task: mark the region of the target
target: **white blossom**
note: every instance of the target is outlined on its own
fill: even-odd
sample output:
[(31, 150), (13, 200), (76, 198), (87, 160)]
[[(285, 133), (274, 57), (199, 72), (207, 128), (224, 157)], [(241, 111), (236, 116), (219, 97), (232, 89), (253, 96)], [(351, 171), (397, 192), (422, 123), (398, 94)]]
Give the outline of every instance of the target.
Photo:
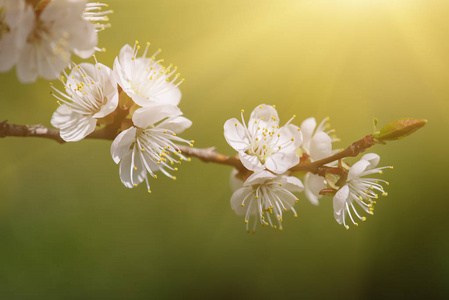
[[(335, 138), (331, 138), (329, 134), (333, 132), (333, 130), (326, 131), (328, 118), (323, 119), (317, 127), (316, 119), (312, 117), (303, 121), (300, 127), (303, 134), (303, 141), (301, 146), (298, 150), (298, 154), (311, 162), (325, 158), (336, 152), (332, 150), (332, 142), (339, 140)], [(317, 205), (319, 204), (318, 199), (322, 197), (319, 193), (321, 190), (326, 188), (326, 182), (323, 177), (308, 172), (304, 177), (304, 191), (306, 196), (312, 204)]]
[(0, 72), (9, 71), (16, 63), (19, 56), (19, 52), (22, 48), (33, 25), (34, 13), (32, 7), (26, 4), (25, 0), (0, 0)]
[(66, 141), (79, 141), (95, 130), (97, 120), (102, 118), (113, 112), (117, 108), (118, 102), (118, 97), (117, 84), (111, 69), (100, 63), (93, 64), (83, 63), (75, 66), (65, 82), (63, 81), (65, 92), (62, 92), (52, 86), (56, 93), (51, 93), (57, 98), (60, 105), (54, 114), (51, 120), (51, 124), (55, 127), (60, 129), (60, 136)]
[(150, 43), (147, 44), (141, 57), (137, 57), (140, 47), (137, 41), (133, 48), (127, 44), (121, 50), (119, 55), (114, 62), (114, 70), (118, 83), (125, 93), (138, 105), (143, 107), (156, 104), (165, 104), (178, 105), (181, 99), (181, 93), (178, 86), (182, 81), (176, 82), (180, 74), (175, 74), (178, 68), (170, 66), (166, 67), (162, 66), (163, 59), (156, 59), (157, 54), (161, 51), (160, 49), (148, 58), (147, 55)]
[(193, 141), (188, 141), (177, 136), (180, 133), (191, 126), (192, 122), (184, 117), (178, 107), (171, 105), (159, 105), (161, 104), (138, 109), (134, 113), (132, 119), (134, 126), (120, 133), (113, 142), (111, 148), (111, 154), (113, 159), (117, 164), (120, 163), (120, 177), (122, 182), (126, 187), (131, 188), (135, 187), (140, 183), (145, 180), (148, 188), (148, 192), (151, 193), (149, 182), (147, 177), (147, 173), (156, 178), (155, 172), (160, 171), (167, 176), (173, 179), (177, 179), (169, 172), (179, 170), (173, 165), (181, 163), (181, 160), (189, 160), (181, 154), (181, 152), (176, 144), (179, 143), (186, 143), (193, 146)]
[[(94, 16), (97, 12), (91, 11), (92, 7), (83, 0), (53, 0), (46, 4), (40, 4), (44, 6), (29, 17), (33, 25), (31, 30), (27, 36), (26, 42), (20, 49), (17, 64), (17, 73), (19, 80), (23, 83), (33, 82), (40, 76), (49, 80), (57, 79), (61, 73), (69, 64), (71, 60), (72, 51), (82, 58), (89, 58), (97, 49), (97, 31), (100, 25), (92, 23)], [(98, 13), (102, 19), (109, 11), (102, 13)]]
[(389, 183), (381, 179), (371, 178), (362, 178), (362, 177), (373, 174), (382, 174), (382, 169), (393, 167), (384, 167), (376, 168), (380, 159), (379, 155), (372, 153), (364, 155), (364, 156), (350, 168), (347, 177), (346, 184), (338, 190), (333, 199), (334, 215), (337, 222), (344, 225), (347, 230), (349, 227), (346, 223), (347, 217), (348, 215), (353, 225), (358, 226), (358, 223), (353, 219), (356, 217), (365, 222), (365, 217), (360, 216), (355, 207), (354, 202), (364, 210), (367, 214), (373, 214), (373, 205), (378, 197), (377, 191), (385, 197), (387, 194), (380, 183), (381, 181), (387, 185)]
[(245, 222), (247, 231), (249, 232), (249, 227), (250, 217), (254, 216), (253, 232), (258, 221), (264, 226), (269, 225), (274, 228), (278, 227), (282, 231), (283, 213), (289, 210), (293, 211), (295, 218), (298, 215), (293, 207), (298, 198), (291, 192), (301, 192), (303, 189), (303, 183), (296, 177), (281, 175), (276, 175), (267, 171), (262, 171), (253, 174), (246, 180), (242, 187), (236, 190), (231, 197), (231, 206), (238, 216), (245, 216)]
[(254, 109), (251, 115), (247, 126), (243, 117), (243, 109), (242, 112), (242, 124), (236, 118), (228, 119), (224, 125), (224, 135), (229, 145), (238, 151), (241, 162), (247, 169), (257, 172), (267, 169), (277, 174), (281, 174), (299, 163), (299, 157), (294, 151), (301, 145), (302, 139), (302, 134), (297, 126), (290, 124), (293, 118), (288, 121), (282, 128), (279, 125), (278, 115), (276, 110), (273, 106), (261, 105)]

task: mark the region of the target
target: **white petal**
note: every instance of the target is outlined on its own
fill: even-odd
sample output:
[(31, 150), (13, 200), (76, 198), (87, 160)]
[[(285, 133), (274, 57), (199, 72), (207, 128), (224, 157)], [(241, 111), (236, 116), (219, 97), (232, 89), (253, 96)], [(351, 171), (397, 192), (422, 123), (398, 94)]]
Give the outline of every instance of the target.
[(230, 177), (230, 186), (232, 191), (234, 192), (239, 189), (243, 187), (243, 180), (235, 176), (239, 173), (237, 169), (233, 169), (231, 172)]
[(345, 185), (337, 191), (333, 198), (333, 205), (334, 211), (336, 215), (341, 215), (345, 207), (349, 194), (349, 189), (348, 185)]
[(269, 156), (266, 160), (264, 166), (269, 170), (277, 174), (281, 174), (285, 172), (292, 167), (298, 164), (299, 162), (299, 158), (297, 154), (293, 152), (287, 153), (278, 152), (273, 155)]
[(261, 172), (257, 172), (253, 173), (250, 177), (248, 177), (244, 184), (244, 186), (246, 186), (257, 185), (262, 184), (269, 180), (275, 179), (277, 177), (276, 175), (271, 173), (272, 172), (264, 171), (259, 171)]
[(162, 128), (173, 131), (174, 133), (179, 134), (181, 133), (192, 125), (192, 121), (184, 117), (180, 116), (179, 117), (171, 118), (167, 119), (163, 121), (158, 125), (157, 126), (158, 128)]
[(297, 126), (293, 125), (294, 124), (290, 124), (286, 126), (283, 126), (279, 131), (279, 139), (275, 145), (273, 146), (275, 147), (282, 146), (279, 152), (288, 153), (288, 152), (292, 152), (299, 148), (301, 145), (303, 141), (303, 135), (302, 133)]
[(240, 159), (245, 168), (254, 172), (261, 171), (265, 168), (256, 156), (249, 155), (242, 151), (240, 151), (239, 154)]
[(115, 163), (118, 164), (120, 161), (130, 150), (131, 145), (135, 142), (136, 138), (136, 127), (132, 127), (122, 132), (116, 137), (112, 143), (111, 148), (111, 155)]
[(276, 110), (273, 106), (262, 104), (263, 105), (258, 105), (252, 112), (250, 118), (249, 123), (253, 123), (255, 120), (259, 120), (261, 119), (265, 121), (265, 122), (269, 122), (270, 124), (274, 124), (278, 125), (279, 124), (277, 111)]
[(319, 132), (314, 135), (311, 141), (309, 150), (309, 154), (312, 161), (314, 161), (322, 159), (327, 157), (331, 155), (332, 151), (332, 142), (331, 138), (327, 134), (323, 132)]
[(369, 170), (375, 168), (378, 164), (380, 160), (380, 156), (378, 154), (372, 153), (368, 153), (364, 155), (363, 155), (361, 159), (361, 160), (365, 160), (369, 162), (370, 164), (368, 168), (366, 169)]
[(156, 95), (150, 97), (150, 100), (153, 100), (159, 102), (157, 103), (165, 104), (178, 105), (180, 102), (182, 95), (180, 90), (177, 86), (172, 83), (166, 83), (167, 87), (165, 87), (163, 92)]
[(349, 169), (347, 181), (349, 181), (360, 177), (365, 170), (370, 166), (370, 162), (366, 160), (361, 160), (357, 162)]
[(237, 151), (245, 151), (248, 147), (248, 140), (246, 134), (245, 129), (241, 123), (237, 119), (233, 118), (226, 121), (224, 125), (224, 135), (226, 140), (229, 145)]
[(68, 142), (74, 141), (78, 141), (82, 139), (95, 130), (97, 120), (89, 116), (85, 116), (74, 112), (65, 105), (60, 105), (57, 109), (53, 115), (51, 120), (51, 124), (55, 127), (60, 129), (60, 135), (62, 139)]
[[(122, 182), (125, 186), (129, 188), (133, 188), (135, 184), (137, 185), (143, 181), (146, 176), (146, 171), (140, 159), (140, 157), (137, 152), (134, 155), (134, 165), (132, 163), (132, 153), (139, 151), (134, 149), (130, 149), (121, 160), (119, 170), (120, 178)], [(134, 171), (134, 166), (138, 169)]]
[(296, 177), (292, 176), (284, 176), (286, 180), (286, 184), (283, 187), (286, 189), (291, 192), (301, 192), (304, 190), (304, 186), (301, 180)]
[(318, 199), (322, 197), (319, 193), (321, 190), (326, 188), (326, 186), (324, 178), (318, 175), (307, 173), (304, 179), (305, 193), (306, 196), (312, 204), (317, 205), (319, 204)]
[[(242, 206), (242, 203), (245, 198), (248, 194), (253, 193), (253, 189), (250, 187), (243, 187), (234, 192), (232, 196), (230, 202), (231, 204), (231, 208), (235, 211), (236, 214), (240, 216), (244, 216), (246, 214), (247, 210), (249, 207), (249, 202), (245, 202), (245, 206)], [(246, 201), (251, 200), (251, 195)], [(251, 206), (255, 207), (254, 205)]]
[(308, 152), (309, 151), (309, 147), (313, 134), (314, 131), (316, 127), (316, 122), (315, 118), (311, 117), (303, 121), (300, 127), (303, 134), (303, 143), (302, 147)]
[(138, 127), (142, 128), (146, 128), (151, 125), (153, 125), (162, 120), (168, 117), (174, 117), (182, 115), (181, 110), (177, 107), (173, 105), (153, 105), (146, 107), (140, 108), (135, 111), (132, 118), (134, 124)]

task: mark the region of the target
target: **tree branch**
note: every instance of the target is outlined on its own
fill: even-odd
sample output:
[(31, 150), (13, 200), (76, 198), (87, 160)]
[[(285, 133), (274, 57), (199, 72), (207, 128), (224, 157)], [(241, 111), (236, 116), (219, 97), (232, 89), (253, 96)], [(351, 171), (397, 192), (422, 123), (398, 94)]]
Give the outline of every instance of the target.
[[(372, 135), (368, 135), (354, 143), (342, 151), (326, 158), (312, 162), (301, 162), (290, 170), (290, 172), (296, 172), (300, 171), (309, 172), (323, 176), (327, 169), (326, 164), (347, 157), (355, 157), (376, 143)], [(22, 125), (8, 124), (6, 120), (0, 123), (0, 137), (35, 137), (51, 139), (64, 144), (66, 142), (60, 137), (59, 130), (48, 128), (42, 125)], [(198, 158), (204, 162), (211, 162), (231, 166), (237, 169), (242, 175), (251, 172), (246, 169), (238, 158), (225, 155), (215, 151), (215, 147), (205, 148), (197, 148), (179, 145), (177, 145), (184, 155)], [(86, 137), (89, 139), (97, 139), (112, 140), (116, 137), (119, 127), (116, 123), (105, 126), (104, 128), (95, 131)]]

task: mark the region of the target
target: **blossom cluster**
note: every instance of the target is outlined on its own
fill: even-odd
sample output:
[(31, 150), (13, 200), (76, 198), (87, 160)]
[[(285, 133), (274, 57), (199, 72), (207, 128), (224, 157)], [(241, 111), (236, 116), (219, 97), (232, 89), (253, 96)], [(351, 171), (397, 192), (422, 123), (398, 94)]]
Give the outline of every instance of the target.
[[(155, 179), (158, 171), (174, 179), (173, 172), (178, 170), (175, 164), (180, 164), (182, 160), (188, 160), (181, 152), (177, 144), (182, 143), (193, 146), (193, 142), (177, 136), (191, 126), (192, 122), (183, 116), (178, 106), (181, 99), (181, 93), (178, 87), (181, 82), (175, 68), (162, 66), (163, 60), (156, 57), (160, 49), (148, 58), (149, 42), (145, 47), (142, 56), (138, 57), (140, 47), (137, 41), (134, 46), (126, 45), (122, 48), (111, 69), (95, 60), (95, 64), (83, 63), (79, 65), (72, 63), (70, 74), (64, 73), (61, 79), (65, 91), (61, 91), (52, 85), (54, 95), (60, 105), (52, 117), (51, 122), (53, 126), (59, 129), (61, 138), (68, 142), (80, 141), (103, 125), (102, 130), (106, 130), (108, 125), (119, 123), (117, 128), (113, 127), (112, 134), (115, 138), (111, 147), (111, 154), (114, 162), (120, 165), (120, 178), (125, 187), (133, 188), (145, 180), (149, 193), (151, 193), (148, 174)], [(122, 131), (115, 137), (118, 128)]]
[(97, 51), (102, 51), (97, 45), (98, 41), (97, 32), (109, 27), (108, 16), (112, 11), (102, 9), (108, 6), (102, 3), (88, 3), (84, 0), (62, 0), (40, 1), (10, 0), (0, 0), (0, 72), (8, 71), (15, 65), (18, 78), (23, 83), (34, 82), (39, 76), (49, 80), (57, 79), (65, 68), (69, 66), (72, 52), (85, 60)]
[[(234, 118), (227, 120), (224, 125), (224, 135), (228, 144), (238, 152), (238, 156), (242, 164), (248, 172), (239, 172), (235, 169), (231, 176), (231, 186), (234, 190), (231, 200), (231, 206), (237, 215), (244, 216), (247, 232), (254, 231), (258, 223), (282, 230), (283, 214), (288, 211), (292, 211), (294, 216), (299, 216), (293, 206), (299, 199), (294, 193), (304, 192), (307, 199), (314, 205), (319, 205), (319, 199), (325, 195), (333, 195), (334, 217), (338, 223), (344, 225), (348, 230), (347, 219), (357, 226), (355, 219), (366, 220), (357, 212), (356, 205), (369, 214), (373, 214), (373, 205), (378, 196), (377, 192), (387, 195), (380, 183), (389, 183), (380, 179), (364, 178), (364, 176), (377, 173), (382, 173), (382, 169), (391, 167), (377, 168), (380, 157), (373, 153), (367, 154), (352, 166), (343, 161), (325, 164), (326, 174), (320, 174), (295, 172), (294, 166), (310, 163), (329, 157), (340, 150), (332, 150), (332, 143), (338, 140), (328, 128), (327, 118), (317, 125), (315, 118), (309, 118), (303, 121), (300, 127), (292, 124), (295, 115), (281, 127), (276, 107), (263, 104), (258, 106), (253, 110), (247, 123), (241, 110), (241, 122)], [(252, 229), (248, 226), (252, 217), (253, 221)]]

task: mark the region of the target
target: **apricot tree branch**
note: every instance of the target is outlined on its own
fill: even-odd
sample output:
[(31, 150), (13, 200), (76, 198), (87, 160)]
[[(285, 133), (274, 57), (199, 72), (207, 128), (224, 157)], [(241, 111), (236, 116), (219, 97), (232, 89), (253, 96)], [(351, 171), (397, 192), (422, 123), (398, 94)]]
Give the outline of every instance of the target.
[[(347, 157), (354, 157), (363, 152), (376, 143), (372, 135), (368, 135), (355, 142), (344, 150), (326, 158), (312, 162), (301, 162), (289, 171), (296, 172), (300, 171), (309, 172), (323, 176), (327, 168), (325, 165), (331, 162)], [(59, 130), (48, 128), (42, 125), (24, 125), (8, 124), (6, 120), (0, 123), (0, 137), (35, 137), (51, 139), (64, 144), (66, 142), (60, 137)], [(249, 172), (243, 165), (239, 159), (222, 154), (215, 151), (215, 147), (205, 148), (197, 148), (178, 145), (184, 155), (198, 158), (204, 162), (211, 162), (231, 166), (237, 169), (240, 173), (245, 174)], [(116, 122), (96, 131), (85, 137), (89, 139), (97, 139), (112, 140), (116, 137), (119, 127)]]

